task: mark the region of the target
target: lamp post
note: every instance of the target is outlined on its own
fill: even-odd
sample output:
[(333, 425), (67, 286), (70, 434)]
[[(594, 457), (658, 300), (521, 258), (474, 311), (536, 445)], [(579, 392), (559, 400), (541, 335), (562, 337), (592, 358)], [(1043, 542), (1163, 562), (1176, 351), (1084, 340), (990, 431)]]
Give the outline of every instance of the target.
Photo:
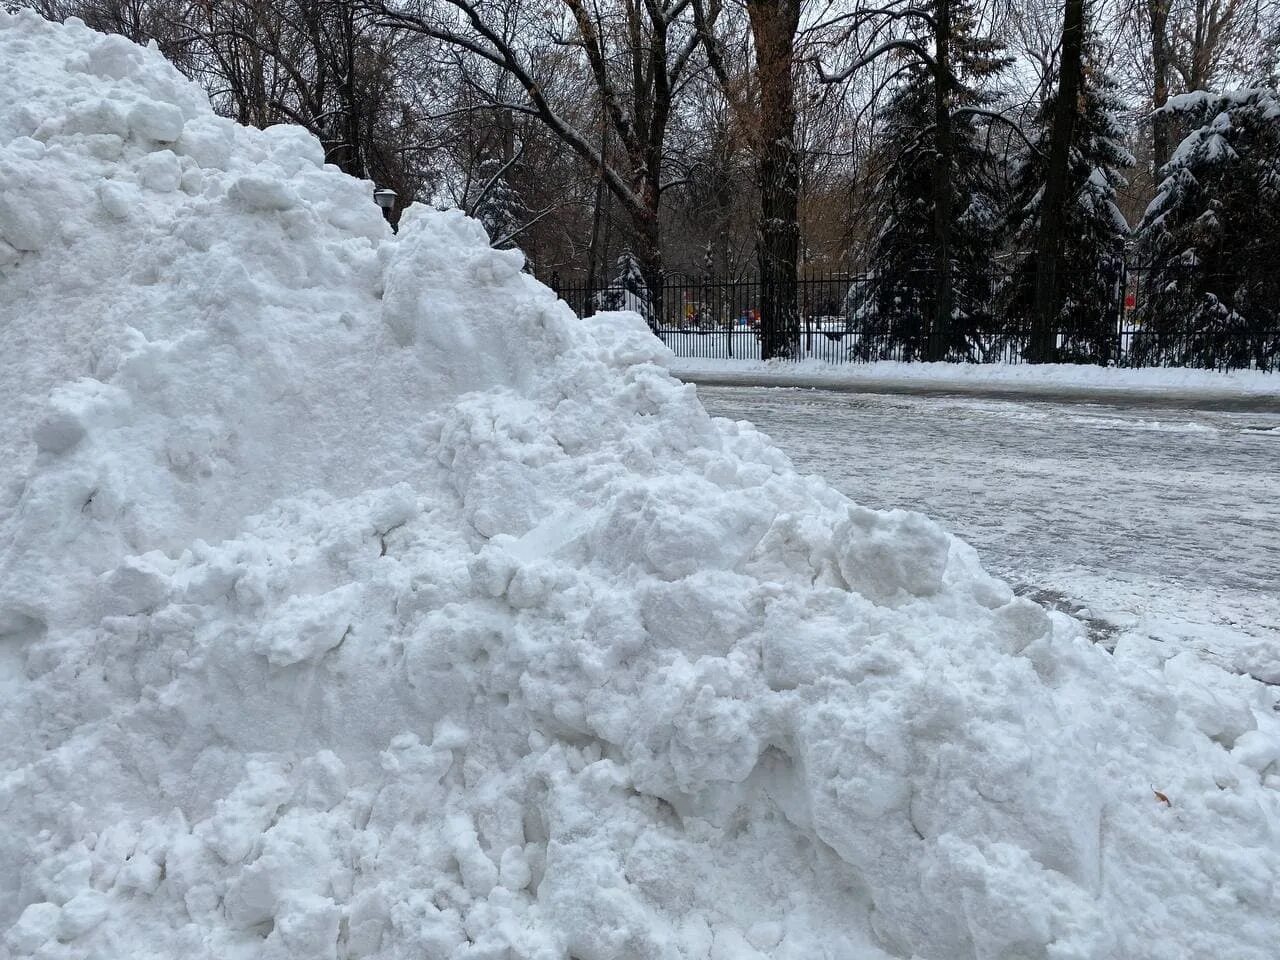
[(387, 188), (376, 188), (373, 195), (375, 202), (382, 210), (384, 217), (392, 227), (394, 233), (397, 229), (395, 224), (392, 219), (392, 214), (398, 194), (394, 190)]

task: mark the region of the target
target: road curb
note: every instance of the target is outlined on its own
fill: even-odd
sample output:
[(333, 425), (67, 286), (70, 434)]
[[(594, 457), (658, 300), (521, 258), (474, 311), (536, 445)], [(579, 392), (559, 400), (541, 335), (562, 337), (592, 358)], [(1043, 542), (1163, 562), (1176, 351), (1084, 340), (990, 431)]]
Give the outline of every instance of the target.
[(671, 370), (672, 375), (685, 382), (709, 386), (744, 387), (783, 387), (863, 394), (983, 398), (988, 399), (1089, 404), (1124, 407), (1270, 413), (1280, 413), (1280, 395), (1243, 395), (1238, 393), (1139, 387), (1120, 389), (1102, 387), (1025, 384), (978, 384), (955, 381), (910, 382), (885, 379), (834, 380), (787, 373), (756, 371), (745, 373), (681, 370), (677, 367)]

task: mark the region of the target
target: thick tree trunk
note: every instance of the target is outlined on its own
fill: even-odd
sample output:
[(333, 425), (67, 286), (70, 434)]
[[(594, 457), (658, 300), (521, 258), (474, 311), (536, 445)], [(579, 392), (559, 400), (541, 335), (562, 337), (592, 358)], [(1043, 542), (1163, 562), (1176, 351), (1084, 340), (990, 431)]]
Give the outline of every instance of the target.
[(665, 277), (660, 225), (657, 204), (653, 204), (652, 215), (633, 218), (634, 250), (646, 288), (649, 308), (646, 320), (652, 328), (656, 328), (661, 325)]
[(932, 175), (934, 196), (935, 286), (934, 311), (923, 348), (926, 360), (940, 360), (945, 358), (947, 340), (953, 321), (954, 298), (951, 241), (952, 225), (954, 146), (952, 132), (951, 100), (953, 83), (950, 64), (951, 26), (951, 0), (938, 0), (934, 13), (936, 25), (934, 87), (935, 133), (935, 151)]
[(795, 35), (799, 24), (800, 0), (748, 0), (748, 10), (756, 52), (756, 73), (760, 98), (760, 150), (758, 176), (761, 200), (758, 252), (761, 292), (760, 312), (762, 357), (766, 359), (793, 355), (798, 342), (797, 265), (799, 246), (798, 207), (799, 166), (795, 141), (796, 116), (793, 79)]
[(1069, 185), (1071, 147), (1074, 137), (1083, 80), (1084, 12), (1085, 0), (1065, 0), (1059, 76), (1050, 135), (1049, 153), (1037, 224), (1035, 285), (1033, 307), (1033, 330), (1027, 358), (1033, 362), (1050, 362), (1056, 355), (1056, 323), (1060, 308), (1058, 285), (1058, 270), (1063, 253), (1063, 223)]

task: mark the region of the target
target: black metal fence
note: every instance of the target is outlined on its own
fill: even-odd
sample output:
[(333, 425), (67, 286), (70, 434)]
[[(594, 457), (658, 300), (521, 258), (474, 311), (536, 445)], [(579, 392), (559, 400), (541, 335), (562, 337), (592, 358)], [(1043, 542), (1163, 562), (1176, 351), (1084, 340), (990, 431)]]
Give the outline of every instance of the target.
[[(1228, 334), (1258, 340), (1223, 349), (1220, 335), (1214, 346), (1192, 331), (1154, 324), (1146, 308), (1157, 274), (1145, 268), (1125, 268), (1099, 285), (1098, 302), (1079, 312), (1087, 319), (1072, 327), (1037, 333), (1027, 313), (1010, 307), (1000, 291), (1004, 276), (994, 272), (982, 282), (957, 291), (953, 321), (941, 330), (932, 322), (931, 285), (925, 278), (903, 277), (899, 283), (869, 276), (808, 276), (798, 280), (797, 315), (788, 319), (781, 359), (847, 362), (935, 360), (987, 363), (1028, 363), (1035, 348), (1055, 361), (1124, 366), (1182, 366), (1214, 369), (1249, 368), (1280, 371), (1280, 328)], [(641, 291), (614, 286), (597, 290), (571, 284), (559, 284), (556, 291), (580, 316), (611, 309), (633, 310), (643, 315), (655, 331), (679, 357), (761, 360), (761, 284), (758, 280), (668, 279), (659, 290)]]

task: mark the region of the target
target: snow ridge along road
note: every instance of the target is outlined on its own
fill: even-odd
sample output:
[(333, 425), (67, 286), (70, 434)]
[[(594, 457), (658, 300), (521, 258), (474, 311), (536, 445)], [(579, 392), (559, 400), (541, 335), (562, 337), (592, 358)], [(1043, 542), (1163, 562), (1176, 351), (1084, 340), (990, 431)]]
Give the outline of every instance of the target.
[(672, 363), (672, 372), (687, 382), (716, 386), (771, 386), (824, 389), (843, 392), (937, 396), (968, 396), (998, 399), (1096, 403), (1178, 409), (1232, 410), (1280, 413), (1280, 374), (1254, 371), (1223, 372), (1174, 368), (1108, 368), (1089, 365), (974, 364), (882, 362), (837, 364), (745, 361), (678, 357)]
[(296, 127), (249, 130), (225, 121), (157, 52), (28, 13), (0, 16), (0, 707), (0, 935), (11, 958), (701, 960), (1222, 958), (1272, 960), (1280, 934), (1276, 696), (1270, 688), (1185, 657), (1114, 657), (1090, 642), (1080, 622), (1032, 603), (983, 571), (972, 549), (917, 512), (867, 510), (794, 466), (753, 427), (714, 420), (667, 368), (672, 358), (633, 314), (580, 320), (460, 213), (410, 209), (393, 237), (362, 184), (325, 165), (320, 144)]

